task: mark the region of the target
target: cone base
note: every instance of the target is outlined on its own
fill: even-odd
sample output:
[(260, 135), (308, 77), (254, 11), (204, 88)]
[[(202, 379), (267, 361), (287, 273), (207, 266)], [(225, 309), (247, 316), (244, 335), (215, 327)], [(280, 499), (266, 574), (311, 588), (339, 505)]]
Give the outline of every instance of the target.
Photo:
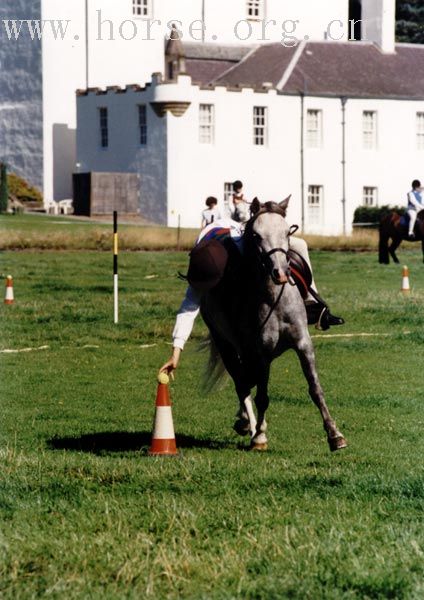
[(176, 443), (175, 439), (163, 440), (165, 439), (153, 439), (151, 447), (148, 453), (151, 456), (157, 456), (162, 455), (173, 456), (178, 455), (178, 451), (176, 447)]
[(14, 303), (14, 301), (12, 300), (4, 300), (4, 304), (10, 305)]

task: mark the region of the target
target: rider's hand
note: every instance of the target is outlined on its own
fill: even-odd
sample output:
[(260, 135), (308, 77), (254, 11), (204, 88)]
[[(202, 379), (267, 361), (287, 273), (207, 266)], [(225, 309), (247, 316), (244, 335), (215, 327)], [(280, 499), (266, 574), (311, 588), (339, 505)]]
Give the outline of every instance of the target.
[(176, 347), (174, 347), (172, 356), (171, 357), (159, 370), (159, 374), (161, 373), (165, 373), (169, 375), (173, 378), (173, 371), (177, 369), (181, 353), (181, 349)]

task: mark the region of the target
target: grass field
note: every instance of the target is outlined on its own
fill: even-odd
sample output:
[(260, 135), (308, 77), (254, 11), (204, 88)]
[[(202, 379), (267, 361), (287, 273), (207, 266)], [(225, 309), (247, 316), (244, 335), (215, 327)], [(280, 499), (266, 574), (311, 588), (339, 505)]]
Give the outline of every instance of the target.
[[(100, 220), (77, 217), (51, 216), (39, 214), (24, 214), (22, 215), (0, 215), (0, 250), (111, 250), (112, 238), (110, 234), (112, 218)], [(125, 219), (124, 215), (119, 218), (119, 241), (121, 249), (130, 251), (190, 249), (198, 235), (199, 229), (180, 229), (141, 225)], [(311, 235), (306, 237), (310, 248), (321, 250), (376, 250), (378, 241), (378, 232), (373, 229), (357, 229), (352, 236), (323, 236)]]
[(332, 329), (329, 334), (370, 334), (374, 336), (333, 337), (314, 331), (319, 371), (330, 409), (350, 444), (346, 452), (329, 453), (318, 412), (311, 402), (295, 356), (289, 353), (274, 363), (271, 381), (271, 405), (268, 413), (270, 450), (262, 455), (242, 451), (246, 442), (231, 431), (236, 404), (231, 384), (206, 399), (198, 390), (205, 357), (196, 348), (206, 329), (198, 322), (171, 389), (174, 421), (181, 455), (176, 459), (148, 458), (158, 368), (168, 357), (173, 318), (185, 286), (175, 275), (186, 266), (186, 253), (130, 253), (120, 255), (120, 325), (112, 325), (111, 256), (104, 252), (2, 252), (0, 272), (15, 275), (15, 305), (0, 305), (1, 332), (0, 525), (0, 598), (39, 598), (303, 599), (376, 598), (417, 599), (424, 598), (424, 499), (423, 382), (424, 269), (418, 247), (399, 254), (411, 269), (412, 294), (406, 298), (399, 293), (401, 272), (398, 266), (379, 267), (375, 254), (314, 252), (312, 257), (320, 290), (335, 312), (347, 318), (346, 326)]

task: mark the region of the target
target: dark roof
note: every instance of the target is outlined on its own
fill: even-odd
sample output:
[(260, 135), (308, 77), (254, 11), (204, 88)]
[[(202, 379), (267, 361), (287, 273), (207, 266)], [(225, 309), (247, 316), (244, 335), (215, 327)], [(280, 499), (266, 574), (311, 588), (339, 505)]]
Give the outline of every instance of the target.
[(237, 64), (237, 62), (220, 60), (206, 60), (186, 59), (186, 73), (191, 76), (193, 82), (205, 85), (213, 81), (230, 68)]
[(289, 48), (277, 43), (266, 44), (261, 46), (220, 46), (212, 44), (184, 43), (184, 48), (187, 59), (187, 73), (192, 76), (193, 81), (202, 85), (210, 84), (244, 87), (242, 86), (262, 87), (265, 82), (277, 88), (284, 75), (289, 76), (281, 91), (285, 93), (296, 94), (303, 92), (311, 95), (360, 97), (424, 99), (424, 45), (397, 44), (395, 54), (383, 54), (373, 43), (363, 42), (355, 42), (347, 43), (323, 41), (306, 43), (303, 48)]
[(248, 55), (230, 71), (218, 78), (214, 83), (233, 86), (238, 85), (240, 86), (245, 85), (262, 87), (263, 82), (272, 83), (274, 87), (278, 84), (287, 68), (297, 48), (287, 48), (276, 42), (276, 44), (267, 44), (259, 47)]
[(215, 44), (205, 43), (190, 43), (184, 42), (184, 51), (186, 58), (186, 73), (192, 77), (193, 82), (203, 85), (207, 85), (215, 80), (233, 66), (235, 66), (252, 50), (252, 46), (239, 46), (233, 45), (223, 46)]
[(387, 97), (399, 98), (424, 99), (424, 45), (396, 45), (396, 54), (383, 54), (375, 45), (368, 43), (338, 43), (318, 42), (307, 44), (284, 88), (283, 92), (296, 93), (303, 90), (307, 94), (382, 98)]
[(219, 60), (239, 62), (254, 46), (250, 45), (221, 45), (209, 43), (184, 42), (183, 46), (186, 58), (213, 60)]

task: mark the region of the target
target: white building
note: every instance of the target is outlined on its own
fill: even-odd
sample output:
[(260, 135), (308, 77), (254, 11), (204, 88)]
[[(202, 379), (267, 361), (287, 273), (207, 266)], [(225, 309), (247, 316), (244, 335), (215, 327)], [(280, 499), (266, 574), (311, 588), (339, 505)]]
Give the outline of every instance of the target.
[(290, 220), (301, 224), (305, 232), (336, 234), (351, 231), (353, 212), (361, 204), (397, 204), (402, 203), (411, 180), (420, 176), (424, 155), (424, 86), (420, 73), (424, 65), (424, 46), (394, 43), (394, 0), (364, 0), (362, 5), (367, 41), (343, 42), (343, 20), (333, 22), (330, 33), (342, 41), (310, 41), (291, 47), (276, 43), (228, 46), (205, 43), (169, 42), (165, 56), (165, 67), (145, 85), (82, 90), (78, 92), (78, 132), (77, 155), (82, 170), (138, 173), (140, 177), (140, 209), (145, 218), (168, 225), (199, 226), (201, 210), (206, 196), (213, 195), (223, 201), (233, 179), (244, 181), (246, 198), (257, 196), (262, 200), (277, 200), (293, 193)]
[(76, 122), (75, 89), (114, 85), (124, 86), (133, 82), (142, 85), (149, 80), (154, 72), (164, 72), (164, 39), (172, 22), (176, 23), (187, 40), (239, 45), (281, 40), (283, 29), (291, 31), (291, 20), (297, 20), (296, 33), (299, 38), (323, 39), (329, 23), (337, 19), (347, 28), (349, 0), (230, 0), (84, 0), (2, 0), (0, 4), (0, 160), (6, 160), (12, 169), (43, 189), (46, 201), (68, 198), (72, 196), (72, 175), (76, 162)]

